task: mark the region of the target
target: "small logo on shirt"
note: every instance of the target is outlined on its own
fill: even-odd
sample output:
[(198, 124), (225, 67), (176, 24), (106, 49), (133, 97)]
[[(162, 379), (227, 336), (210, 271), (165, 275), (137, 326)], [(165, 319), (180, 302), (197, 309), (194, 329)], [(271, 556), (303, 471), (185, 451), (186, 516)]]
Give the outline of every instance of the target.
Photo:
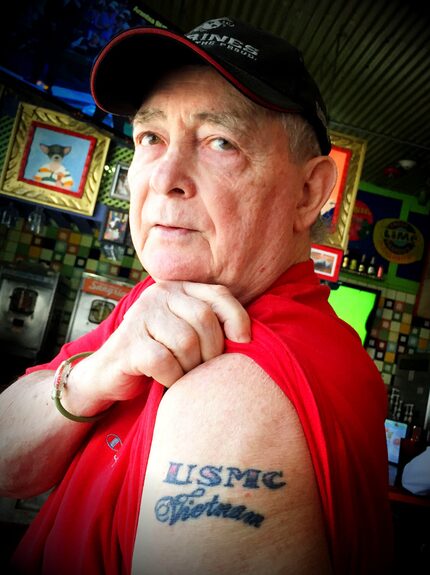
[(114, 461), (116, 462), (118, 458), (118, 454), (122, 446), (122, 441), (118, 435), (114, 434), (108, 434), (106, 437), (106, 443), (110, 449), (114, 450)]

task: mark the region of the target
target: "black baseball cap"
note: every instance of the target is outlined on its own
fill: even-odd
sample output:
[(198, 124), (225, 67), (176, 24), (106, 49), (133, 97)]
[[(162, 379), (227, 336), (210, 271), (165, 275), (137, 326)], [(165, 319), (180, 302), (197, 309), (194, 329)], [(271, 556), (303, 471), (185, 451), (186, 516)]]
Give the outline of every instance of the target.
[(91, 91), (97, 106), (106, 112), (121, 116), (131, 116), (135, 114), (157, 77), (166, 71), (183, 65), (204, 62), (212, 66), (227, 80), (252, 101), (274, 111), (297, 113), (306, 119), (314, 129), (323, 154), (328, 155), (331, 147), (327, 126), (327, 112), (319, 89), (307, 70), (301, 52), (284, 39), (234, 19), (226, 17), (208, 20), (184, 35), (160, 28), (150, 27), (139, 27), (131, 28), (113, 37), (100, 53), (94, 62), (91, 74)]

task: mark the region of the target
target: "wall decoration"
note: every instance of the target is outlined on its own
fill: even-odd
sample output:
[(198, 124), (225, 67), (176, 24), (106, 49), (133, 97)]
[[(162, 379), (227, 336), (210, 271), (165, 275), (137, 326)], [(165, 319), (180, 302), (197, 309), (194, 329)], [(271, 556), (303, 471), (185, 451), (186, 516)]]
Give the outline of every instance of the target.
[(424, 240), (423, 236), (418, 228), (412, 224), (400, 219), (392, 218), (384, 218), (376, 222), (373, 233), (373, 241), (376, 249), (380, 255), (388, 261), (400, 264), (408, 264), (422, 260), (424, 249)]
[(18, 109), (0, 181), (0, 194), (83, 215), (92, 215), (95, 205), (110, 141), (109, 137), (87, 124), (62, 113), (21, 102)]
[(111, 188), (110, 193), (110, 197), (121, 200), (130, 201), (130, 190), (128, 184), (127, 176), (129, 167), (126, 163), (118, 162), (116, 165)]
[(342, 250), (335, 248), (329, 248), (329, 247), (317, 244), (312, 244), (311, 251), (311, 257), (314, 262), (314, 269), (316, 274), (322, 279), (328, 280), (333, 282), (337, 281), (339, 274), (343, 253)]
[(366, 148), (366, 141), (355, 137), (334, 132), (330, 132), (332, 147), (330, 155), (336, 163), (338, 170), (338, 180), (329, 199), (323, 208), (321, 213), (323, 221), (327, 224), (328, 232), (325, 239), (327, 245), (344, 250), (348, 243), (349, 230), (356, 196), (363, 165)]
[(100, 236), (100, 241), (104, 242), (108, 242), (116, 244), (124, 245), (126, 241), (128, 233), (128, 226), (129, 216), (128, 211), (117, 209), (108, 209), (103, 227), (102, 228)]

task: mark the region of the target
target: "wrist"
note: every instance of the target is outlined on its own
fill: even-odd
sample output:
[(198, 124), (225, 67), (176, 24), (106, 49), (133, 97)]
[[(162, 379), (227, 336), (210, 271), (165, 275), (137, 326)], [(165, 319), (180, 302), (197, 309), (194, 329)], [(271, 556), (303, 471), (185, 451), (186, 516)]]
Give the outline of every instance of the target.
[(52, 392), (52, 398), (59, 412), (65, 417), (73, 421), (84, 423), (91, 423), (103, 417), (110, 406), (113, 402), (101, 400), (96, 395), (85, 393), (83, 383), (85, 384), (86, 380), (85, 373), (85, 366), (80, 364), (84, 359), (91, 355), (92, 352), (85, 352), (75, 355), (62, 362), (58, 368), (54, 376), (54, 384)]

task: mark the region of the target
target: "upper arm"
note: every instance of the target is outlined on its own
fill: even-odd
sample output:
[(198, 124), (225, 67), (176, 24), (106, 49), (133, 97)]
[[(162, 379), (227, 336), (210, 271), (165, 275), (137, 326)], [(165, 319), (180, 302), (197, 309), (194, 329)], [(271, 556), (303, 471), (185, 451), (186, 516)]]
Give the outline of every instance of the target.
[(250, 359), (243, 355), (227, 354), (200, 366), (181, 379), (165, 394), (158, 413), (144, 487), (134, 553), (133, 572), (154, 575), (171, 573), (179, 574), (280, 573), (291, 572), (295, 574), (328, 573), (330, 569), (319, 498), (308, 448), (294, 408), (276, 384)]

